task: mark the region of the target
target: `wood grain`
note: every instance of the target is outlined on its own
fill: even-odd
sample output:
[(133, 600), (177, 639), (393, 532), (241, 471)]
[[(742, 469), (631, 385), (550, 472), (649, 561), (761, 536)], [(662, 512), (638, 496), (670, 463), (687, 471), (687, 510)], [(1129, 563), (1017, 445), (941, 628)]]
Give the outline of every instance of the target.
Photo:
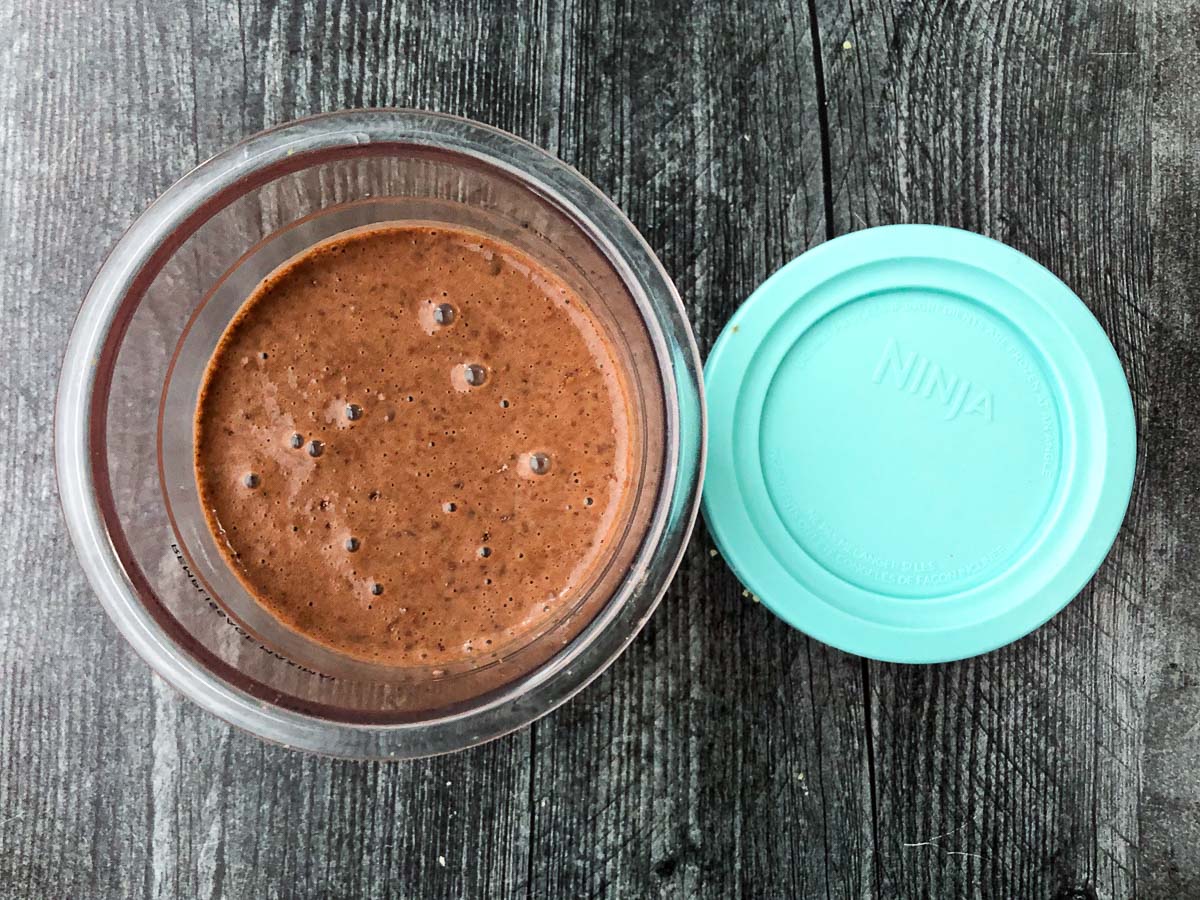
[[(825, 30), (840, 52), (826, 54), (836, 231), (895, 221), (929, 221), (981, 231), (1023, 250), (1063, 278), (1088, 304), (1111, 336), (1130, 380), (1140, 425), (1143, 461), (1158, 437), (1150, 416), (1155, 369), (1167, 359), (1153, 332), (1157, 309), (1150, 288), (1149, 130), (1151, 18), (1138, 9), (1111, 3), (982, 3), (933, 8), (866, 2), (831, 16)], [(1150, 502), (1157, 485), (1142, 469), (1122, 536), (1098, 576), (1068, 609), (1025, 640), (983, 657), (954, 665), (912, 668), (866, 663), (877, 810), (878, 893), (883, 896), (1132, 897), (1156, 876), (1138, 870), (1139, 812), (1137, 792), (1146, 745), (1146, 664), (1152, 649), (1145, 605), (1156, 568)]]
[(1200, 232), (1200, 205), (1195, 194), (1200, 178), (1200, 119), (1194, 101), (1200, 93), (1200, 17), (1194, 4), (1180, 0), (1159, 0), (1153, 21), (1155, 46), (1150, 68), (1155, 90), (1149, 113), (1153, 138), (1151, 203), (1154, 249), (1152, 305), (1153, 365), (1150, 382), (1147, 512), (1150, 539), (1146, 551), (1153, 563), (1147, 590), (1148, 630), (1153, 642), (1144, 667), (1146, 677), (1145, 744), (1139, 814), (1142, 852), (1143, 896), (1157, 898), (1200, 896), (1200, 709), (1200, 609), (1195, 602), (1200, 593), (1200, 521), (1196, 516), (1200, 487), (1198, 411), (1200, 407), (1200, 348), (1195, 339), (1200, 253), (1194, 236)]
[[(0, 368), (11, 436), (0, 448), (0, 552), (0, 897), (406, 897), (1168, 898), (1200, 895), (1200, 641), (1193, 514), (1200, 490), (1195, 341), (1200, 115), (1195, 110), (1200, 23), (1188, 0), (1030, 0), (749, 2), (561, 0), (410, 2), (187, 0), (40, 3), (0, 0), (0, 339), (14, 352)], [(466, 115), (523, 135), (575, 165), (625, 209), (675, 277), (705, 351), (742, 298), (790, 257), (836, 234), (887, 221), (930, 221), (970, 228), (1011, 243), (1053, 269), (1086, 300), (1114, 341), (1136, 397), (1142, 461), (1127, 524), (1108, 563), (1069, 609), (1026, 640), (973, 661), (923, 668), (868, 663), (807, 639), (749, 600), (699, 528), (681, 572), (649, 627), (608, 673), (568, 706), (521, 733), (457, 756), (393, 766), (328, 761), (264, 745), (207, 716), (155, 680), (108, 623), (75, 563), (56, 509), (50, 440), (54, 378), (74, 310), (101, 258), (133, 216), (185, 169), (250, 132), (311, 112), (372, 105), (416, 106)]]

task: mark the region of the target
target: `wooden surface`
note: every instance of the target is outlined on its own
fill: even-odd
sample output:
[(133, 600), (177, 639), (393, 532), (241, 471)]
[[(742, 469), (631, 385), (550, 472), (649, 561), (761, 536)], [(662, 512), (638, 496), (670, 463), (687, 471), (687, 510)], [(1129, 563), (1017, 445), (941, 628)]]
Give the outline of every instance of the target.
[[(1200, 483), (1200, 243), (1200, 18), (1190, 0), (812, 0), (727, 3), (541, 0), (518, 4), (220, 0), (0, 0), (0, 380), (8, 432), (0, 458), (0, 898), (182, 897), (627, 898), (1179, 898), (1200, 896), (1200, 603), (1196, 572)], [(1063, 276), (1100, 318), (1127, 369), (1140, 421), (1140, 463), (1129, 519), (1108, 562), (1074, 604), (1031, 637), (979, 659), (922, 669), (866, 662), (810, 641), (749, 602), (699, 529), (684, 567), (651, 625), (609, 672), (572, 703), (529, 729), (471, 752), (402, 766), (334, 762), (269, 747), (207, 716), (151, 676), (104, 616), (76, 564), (57, 510), (51, 452), (52, 401), (58, 364), (75, 309), (102, 256), (141, 208), (193, 164), (252, 131), (307, 113), (368, 104), (416, 106), (467, 115), (526, 136), (581, 169), (630, 214), (677, 282), (705, 351), (741, 298), (787, 259), (830, 236), (881, 222), (928, 221), (975, 229), (1015, 245)]]

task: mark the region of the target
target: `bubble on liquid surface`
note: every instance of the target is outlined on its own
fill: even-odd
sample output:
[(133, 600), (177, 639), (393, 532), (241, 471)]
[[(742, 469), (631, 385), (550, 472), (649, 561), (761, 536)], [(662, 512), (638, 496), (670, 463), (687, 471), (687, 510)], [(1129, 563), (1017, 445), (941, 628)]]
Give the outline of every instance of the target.
[(243, 484), (248, 488), (253, 489), (258, 487), (260, 483), (260, 477), (255, 473), (247, 473), (243, 479)]
[(346, 539), (345, 544), (345, 549), (350, 552), (356, 552), (360, 546), (360, 541), (355, 537), (351, 536)]
[(487, 368), (479, 363), (464, 363), (454, 367), (451, 373), (451, 384), (460, 393), (481, 387), (488, 381), (489, 375)]
[(453, 325), (458, 320), (458, 311), (454, 305), (445, 301), (437, 302), (432, 299), (427, 299), (420, 303), (417, 311), (419, 323), (426, 334), (433, 336)]
[(303, 446), (304, 442), (303, 436), (298, 433), (294, 433), (289, 440), (290, 446), (294, 449), (299, 449)]
[(370, 590), (372, 595), (378, 596), (383, 593), (383, 588), (382, 584), (378, 583), (373, 583)]
[(527, 462), (529, 470), (532, 474), (540, 476), (549, 473), (552, 467), (552, 462), (550, 457), (547, 453), (540, 451), (529, 454)]
[(323, 441), (315, 440), (310, 441), (308, 447), (308, 452), (311, 457), (320, 457), (324, 451), (325, 447)]
[(363, 414), (363, 410), (361, 406), (351, 403), (346, 406), (345, 411), (346, 418), (351, 421), (355, 421), (361, 418)]
[(443, 511), (447, 513), (452, 513), (456, 511), (457, 507), (456, 503), (452, 502), (447, 502), (443, 504)]
[(491, 548), (487, 546), (481, 546), (478, 550), (478, 555), (482, 558), (487, 558), (491, 556), (492, 552)]

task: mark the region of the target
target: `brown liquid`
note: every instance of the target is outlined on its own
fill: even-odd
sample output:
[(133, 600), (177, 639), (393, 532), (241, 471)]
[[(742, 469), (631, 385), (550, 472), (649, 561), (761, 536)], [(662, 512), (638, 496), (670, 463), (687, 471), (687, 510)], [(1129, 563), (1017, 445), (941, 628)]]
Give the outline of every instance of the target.
[(466, 659), (486, 660), (508, 646), (524, 643), (572, 610), (606, 560), (630, 509), (631, 461), (637, 451), (623, 373), (600, 325), (566, 285), (517, 249), (476, 233), (437, 225), (390, 225), (341, 235), (298, 256), (265, 279), (228, 327), (208, 366), (197, 406), (195, 471), (208, 523), (226, 560), (259, 603), (287, 626), (352, 657), (393, 665), (442, 665)]

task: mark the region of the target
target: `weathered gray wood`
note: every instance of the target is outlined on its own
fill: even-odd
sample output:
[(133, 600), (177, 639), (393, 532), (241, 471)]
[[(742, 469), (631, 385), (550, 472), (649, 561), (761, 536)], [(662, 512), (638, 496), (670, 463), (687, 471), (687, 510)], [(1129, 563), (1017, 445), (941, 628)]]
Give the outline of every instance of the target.
[[(749, 601), (702, 536), (697, 539), (675, 585), (644, 635), (598, 686), (534, 730), (533, 896), (805, 897), (862, 896), (869, 882), (869, 802), (862, 742), (862, 695), (858, 662), (810, 642)], [(653, 244), (689, 305), (704, 350), (739, 303), (776, 266), (824, 237), (820, 135), (813, 126), (817, 102), (807, 10), (765, 6), (755, 15), (713, 4), (633, 4), (620, 15), (601, 2), (592, 11), (569, 9), (567, 30), (586, 42), (594, 69), (568, 61), (559, 103), (576, 141), (554, 147), (613, 196)]]
[[(461, 0), (452, 4), (187, 0), (41, 3), (0, 0), (0, 338), (15, 354), (0, 370), (10, 436), (0, 450), (0, 554), (0, 897), (878, 897), (1162, 898), (1200, 895), (1200, 692), (1194, 504), (1200, 490), (1195, 343), (1200, 116), (1196, 110), (1199, 24), (1188, 0), (987, 0), (934, 5), (862, 0), (751, 3)], [(138, 211), (189, 166), (248, 133), (297, 116), (341, 107), (394, 104), (457, 112), (517, 132), (560, 155), (598, 183), (636, 222), (676, 280), (706, 350), (735, 306), (770, 272), (813, 243), (873, 223), (927, 220), (973, 228), (1016, 245), (1058, 272), (1100, 316), (1128, 370), (1138, 409), (1143, 458), (1129, 520), (1110, 561), (1074, 605), (1029, 639), (973, 662), (919, 669), (867, 663), (806, 639), (748, 600), (700, 530), (660, 613), (611, 671), (565, 708), (526, 731), (465, 754), (395, 767), (335, 762), (264, 746), (200, 712), (150, 676), (99, 610), (69, 550), (55, 503), (49, 428), (55, 375), (74, 309), (103, 254)]]
[(1145, 500), (1150, 531), (1146, 551), (1154, 563), (1148, 583), (1147, 632), (1152, 645), (1144, 667), (1146, 680), (1141, 799), (1139, 811), (1145, 896), (1155, 898), (1200, 896), (1200, 608), (1196, 601), (1200, 593), (1200, 519), (1197, 514), (1200, 485), (1198, 411), (1200, 407), (1200, 346), (1195, 335), (1200, 257), (1196, 235), (1200, 233), (1200, 119), (1195, 102), (1200, 93), (1200, 20), (1195, 5), (1185, 0), (1159, 0), (1155, 9), (1152, 70), (1156, 90), (1149, 114), (1153, 137), (1151, 204), (1154, 248), (1153, 345), (1149, 411), (1150, 430), (1147, 478), (1151, 485)]
[[(1151, 10), (1104, 2), (975, 3), (933, 7), (864, 2), (833, 10), (826, 20), (832, 189), (837, 232), (894, 221), (929, 221), (967, 228), (1001, 239), (1043, 262), (1077, 291), (1106, 327), (1127, 370), (1139, 419), (1143, 462), (1165, 435), (1150, 413), (1156, 387), (1176, 388), (1183, 358), (1155, 337), (1154, 323), (1165, 307), (1150, 291), (1150, 99), (1153, 52)], [(1158, 623), (1156, 546), (1163, 533), (1152, 502), (1172, 490), (1143, 466), (1123, 533), (1105, 566), (1078, 599), (1047, 626), (1012, 647), (956, 665), (914, 668), (868, 663), (878, 865), (876, 891), (885, 896), (1132, 897), (1157, 885), (1157, 872), (1139, 870), (1139, 786), (1146, 752), (1147, 669), (1156, 651), (1146, 626)], [(1182, 417), (1194, 435), (1196, 418)]]

